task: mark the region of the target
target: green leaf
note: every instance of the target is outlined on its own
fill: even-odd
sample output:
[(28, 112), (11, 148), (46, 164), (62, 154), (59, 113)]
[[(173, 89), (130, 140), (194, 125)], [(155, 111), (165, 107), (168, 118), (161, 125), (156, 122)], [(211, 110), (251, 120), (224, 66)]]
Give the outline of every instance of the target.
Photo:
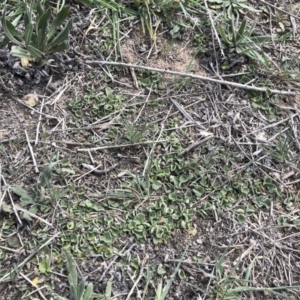
[(180, 266), (184, 256), (185, 256), (187, 249), (188, 248), (186, 248), (180, 259), (180, 260), (173, 273), (165, 286), (164, 286), (161, 297), (163, 297), (160, 299), (165, 299), (171, 286), (174, 279), (176, 275), (180, 268)]
[(39, 60), (40, 58), (44, 56), (44, 53), (38, 49), (31, 45), (28, 45), (28, 50), (33, 58), (35, 60)]
[(40, 179), (40, 182), (41, 186), (46, 188), (47, 187), (50, 185), (51, 175), (52, 177), (53, 166), (55, 165), (51, 164), (44, 169)]
[(47, 39), (50, 40), (53, 35), (59, 27), (64, 21), (68, 15), (70, 10), (70, 8), (68, 7), (63, 7), (59, 12), (53, 22), (49, 29), (49, 31), (47, 35)]
[(246, 218), (244, 214), (239, 214), (237, 217), (238, 221), (241, 223), (245, 223), (246, 222)]
[(134, 268), (136, 271), (139, 267), (139, 260), (138, 259), (134, 259), (130, 262), (130, 266)]
[[(84, 300), (88, 300), (92, 299), (93, 293), (93, 283), (88, 283), (88, 284), (85, 291), (84, 296), (83, 300), (84, 298)], [(106, 299), (109, 299), (110, 295), (109, 297)]]
[(67, 224), (67, 229), (69, 230), (73, 230), (75, 226), (75, 223), (72, 221), (68, 221)]
[(31, 196), (30, 195), (26, 190), (19, 186), (11, 186), (10, 188), (14, 193), (22, 198), (24, 197), (25, 198), (30, 198), (31, 200)]
[(6, 21), (5, 14), (6, 10), (4, 8), (3, 16), (1, 19), (2, 24), (5, 35), (7, 36), (10, 41), (18, 45), (20, 45), (22, 38), (18, 31), (15, 28), (7, 19)]
[(36, 24), (37, 40), (37, 45), (36, 45), (40, 50), (43, 49), (45, 43), (46, 44), (47, 39), (46, 34), (46, 33), (48, 26), (48, 22), (51, 16), (51, 12), (50, 8), (43, 14), (42, 14), (40, 18), (39, 17)]
[(44, 11), (44, 10), (40, 2), (38, 2), (36, 7), (37, 11), (38, 18), (43, 15)]
[(45, 260), (42, 260), (39, 264), (39, 271), (44, 274), (44, 273), (48, 273), (52, 270), (51, 269), (49, 261)]
[(159, 265), (157, 269), (157, 274), (162, 275), (166, 273), (166, 270), (161, 266), (163, 265)]
[(110, 299), (112, 291), (112, 287), (113, 277), (111, 277), (107, 282), (106, 288), (105, 291), (105, 297), (108, 299)]
[(244, 33), (244, 32), (246, 24), (246, 20), (243, 20), (243, 21), (237, 33), (236, 38), (236, 42), (238, 42), (242, 37), (243, 39)]
[(24, 12), (24, 22), (25, 30), (29, 24), (32, 24), (32, 19), (31, 15), (32, 17), (33, 7), (34, 1), (31, 1), (29, 9), (29, 12), (26, 4), (26, 12)]
[(78, 281), (78, 275), (77, 273), (75, 260), (69, 251), (65, 249), (63, 249), (63, 251), (67, 259), (67, 268), (69, 273), (68, 278), (70, 286), (72, 285), (77, 287)]
[(47, 45), (46, 49), (49, 50), (51, 49), (51, 47), (55, 46), (63, 42), (68, 39), (68, 35), (70, 31), (72, 28), (72, 20), (69, 20), (65, 28), (56, 36), (52, 42)]
[(24, 13), (24, 22), (25, 30), (30, 23), (32, 26), (30, 15), (27, 11), (27, 13)]
[(57, 294), (53, 294), (54, 300), (70, 300)]
[(185, 272), (181, 269), (179, 269), (178, 274), (178, 275), (181, 280), (185, 279), (186, 275), (185, 277)]
[(220, 4), (224, 4), (223, 3), (224, 0), (207, 0), (207, 2)]
[(86, 277), (82, 279), (79, 284), (77, 288), (77, 299), (80, 299), (81, 300), (84, 293), (85, 287), (85, 285)]
[[(75, 284), (70, 284), (70, 290), (72, 297), (72, 299), (77, 300), (79, 300), (77, 299), (82, 300), (80, 299), (78, 298), (77, 289), (74, 285)], [(69, 274), (68, 279), (70, 275), (71, 274)]]
[(64, 42), (60, 44), (51, 48), (51, 49), (46, 52), (49, 54), (51, 54), (56, 52), (60, 52), (68, 49), (69, 47), (69, 45), (65, 42)]
[(230, 39), (228, 39), (222, 26), (218, 25), (217, 28), (218, 33), (220, 34), (222, 39), (226, 44), (231, 45), (232, 43), (232, 42), (228, 40)]
[(28, 46), (30, 43), (32, 38), (33, 28), (32, 24), (29, 24), (26, 28), (24, 34), (24, 39), (26, 47), (28, 47)]
[(248, 36), (249, 35), (250, 37), (255, 28), (256, 27), (257, 19), (255, 19), (250, 28)]

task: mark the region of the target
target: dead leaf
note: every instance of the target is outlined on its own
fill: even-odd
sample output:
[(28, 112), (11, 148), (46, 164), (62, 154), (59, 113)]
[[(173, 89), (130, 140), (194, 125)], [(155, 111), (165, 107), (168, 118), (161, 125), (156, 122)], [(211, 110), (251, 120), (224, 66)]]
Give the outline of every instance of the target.
[(54, 127), (52, 126), (56, 126), (59, 122), (58, 119), (54, 118), (51, 118), (47, 120), (48, 125)]
[(263, 142), (267, 141), (267, 138), (265, 132), (258, 132), (255, 137), (257, 139), (255, 140), (263, 141)]
[(31, 107), (33, 107), (37, 105), (39, 101), (38, 97), (36, 96), (38, 95), (32, 94), (27, 94), (27, 95), (23, 97), (23, 101), (26, 102), (24, 103)]
[(22, 67), (27, 67), (31, 65), (30, 62), (31, 61), (33, 60), (32, 57), (22, 57), (21, 59), (21, 63)]

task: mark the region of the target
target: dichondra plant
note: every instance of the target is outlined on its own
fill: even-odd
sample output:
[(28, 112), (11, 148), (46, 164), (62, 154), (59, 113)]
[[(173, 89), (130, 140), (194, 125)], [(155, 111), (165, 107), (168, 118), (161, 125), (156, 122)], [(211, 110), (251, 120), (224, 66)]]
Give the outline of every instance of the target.
[(6, 18), (6, 6), (4, 9), (3, 16), (1, 17), (1, 21), (4, 32), (9, 41), (14, 44), (11, 49), (11, 54), (16, 57), (23, 59), (33, 60), (35, 63), (39, 63), (44, 56), (55, 52), (59, 52), (68, 49), (68, 42), (67, 42), (69, 33), (72, 27), (72, 19), (70, 19), (62, 30), (59, 33), (58, 30), (69, 14), (69, 7), (66, 6), (62, 7), (54, 18), (52, 24), (50, 24), (52, 13), (51, 8), (46, 9), (38, 2), (36, 6), (36, 16), (34, 17), (33, 1), (31, 1), (30, 7), (25, 10), (23, 16), (24, 28), (24, 32), (22, 35), (13, 24)]

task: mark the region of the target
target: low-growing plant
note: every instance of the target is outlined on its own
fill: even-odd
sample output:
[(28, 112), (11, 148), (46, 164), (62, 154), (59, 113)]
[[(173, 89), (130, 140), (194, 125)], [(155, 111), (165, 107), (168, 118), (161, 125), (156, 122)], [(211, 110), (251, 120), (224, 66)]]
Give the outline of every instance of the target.
[(123, 121), (122, 119), (123, 128), (123, 132), (125, 137), (132, 143), (137, 143), (142, 141), (145, 139), (147, 127), (147, 124), (143, 124), (142, 126), (139, 126), (135, 124), (133, 124), (124, 119)]
[[(76, 267), (76, 263), (74, 258), (68, 250), (64, 249), (64, 253), (66, 257), (67, 261), (66, 266), (67, 264), (68, 276), (68, 280), (69, 282), (71, 295), (73, 300), (88, 300), (93, 299), (93, 285), (92, 283), (88, 283), (86, 287), (86, 279), (88, 278), (84, 277), (78, 284), (78, 273)], [(54, 294), (55, 299), (58, 300), (68, 300), (67, 298)]]
[[(275, 297), (276, 296), (280, 297), (280, 299), (294, 299), (283, 294), (278, 291), (285, 291), (293, 289), (299, 289), (299, 286), (290, 286), (268, 287), (254, 287), (251, 278), (252, 271), (257, 258), (256, 256), (250, 263), (244, 273), (245, 273), (244, 277), (238, 274), (240, 258), (236, 260), (230, 270), (227, 264), (226, 265), (225, 259), (228, 253), (228, 247), (225, 251), (217, 261), (213, 270), (211, 274), (205, 272), (205, 276), (213, 280), (209, 280), (209, 284), (205, 290), (199, 287), (193, 287), (197, 290), (201, 291), (205, 295), (205, 299), (214, 299), (233, 300), (237, 300), (248, 299), (247, 292), (255, 291), (258, 292), (264, 292), (270, 294)], [(210, 282), (212, 284), (210, 287)]]
[(45, 9), (39, 2), (36, 6), (36, 17), (34, 17), (34, 1), (31, 1), (30, 8), (26, 7), (23, 16), (24, 28), (24, 33), (22, 34), (17, 30), (17, 26), (10, 22), (6, 16), (6, 8), (5, 6), (1, 21), (4, 32), (7, 38), (13, 45), (11, 49), (11, 54), (16, 57), (23, 59), (23, 63), (26, 64), (31, 60), (35, 63), (39, 63), (44, 56), (50, 54), (68, 49), (68, 42), (67, 42), (69, 33), (72, 27), (72, 19), (69, 20), (64, 28), (58, 33), (57, 33), (60, 27), (66, 19), (69, 13), (69, 7), (65, 6), (61, 8), (50, 25), (50, 21), (52, 14), (51, 8)]
[(211, 3), (212, 3), (211, 8), (216, 9), (224, 8), (223, 9), (229, 19), (232, 19), (236, 14), (236, 16), (241, 13), (244, 13), (243, 10), (244, 9), (254, 12), (259, 12), (259, 10), (257, 10), (246, 4), (248, 0), (206, 0)]
[(230, 27), (224, 28), (224, 24), (220, 24), (217, 26), (217, 30), (220, 35), (222, 41), (230, 48), (235, 48), (236, 53), (245, 55), (254, 60), (258, 61), (267, 67), (268, 67), (269, 63), (267, 57), (263, 52), (260, 45), (264, 42), (271, 40), (269, 36), (254, 36), (252, 35), (256, 25), (256, 22), (253, 23), (249, 30), (246, 29), (246, 20), (243, 20), (240, 26), (238, 28), (238, 17), (235, 22), (232, 17)]

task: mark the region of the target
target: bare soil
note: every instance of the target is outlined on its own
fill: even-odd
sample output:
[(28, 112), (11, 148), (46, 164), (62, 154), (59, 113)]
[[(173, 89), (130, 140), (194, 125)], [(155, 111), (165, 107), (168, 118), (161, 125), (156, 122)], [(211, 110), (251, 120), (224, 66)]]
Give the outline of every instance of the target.
[[(27, 190), (39, 183), (41, 173), (34, 171), (48, 164), (54, 156), (58, 155), (59, 160), (68, 159), (70, 168), (76, 172), (71, 179), (84, 176), (76, 182), (77, 187), (85, 187), (87, 191), (111, 191), (129, 178), (117, 176), (125, 169), (138, 175), (142, 173), (146, 156), (142, 147), (124, 148), (120, 151), (92, 151), (91, 156), (95, 164), (101, 163), (104, 170), (117, 163), (117, 168), (101, 177), (86, 173), (82, 166), (90, 154), (77, 150), (97, 146), (91, 142), (91, 137), (103, 138), (113, 122), (117, 124), (119, 119), (97, 118), (87, 112), (77, 119), (66, 103), (68, 99), (84, 96), (87, 90), (93, 90), (101, 94), (108, 85), (117, 93), (139, 98), (143, 104), (149, 93), (149, 89), (140, 86), (136, 89), (131, 71), (123, 69), (113, 72), (113, 82), (104, 80), (108, 72), (105, 66), (86, 64), (86, 60), (103, 60), (93, 49), (96, 44), (103, 45), (105, 40), (97, 30), (86, 32), (92, 17), (87, 9), (74, 4), (75, 25), (72, 34), (70, 50), (65, 54), (54, 55), (50, 66), (38, 68), (23, 68), (18, 59), (11, 57), (7, 48), (1, 49), (0, 58), (0, 147), (0, 171), (1, 179), (0, 199), (8, 205), (11, 200), (3, 187), (20, 185)], [(253, 213), (244, 224), (218, 212), (210, 216), (194, 218), (188, 230), (175, 230), (167, 243), (155, 245), (150, 238), (143, 244), (139, 244), (132, 238), (123, 237), (115, 247), (127, 255), (153, 267), (162, 265), (166, 271), (163, 277), (164, 283), (170, 277), (179, 262), (184, 251), (188, 249), (181, 265), (186, 277), (181, 281), (177, 276), (166, 299), (205, 299), (203, 291), (197, 289), (209, 290), (218, 283), (207, 275), (213, 272), (221, 255), (227, 251), (223, 264), (224, 274), (229, 274), (237, 263), (238, 265), (231, 277), (243, 278), (250, 264), (255, 259), (252, 270), (252, 286), (263, 287), (295, 286), (300, 285), (299, 231), (294, 226), (286, 225), (279, 226), (276, 221), (278, 216), (284, 214), (298, 218), (299, 204), (295, 204), (294, 210), (288, 213), (280, 203), (267, 210), (263, 208)], [(164, 75), (166, 87), (152, 92), (155, 97), (164, 97), (165, 103), (164, 107), (142, 111), (141, 117), (154, 124), (175, 112), (184, 125), (187, 121), (171, 102), (170, 97), (187, 107), (186, 111), (209, 132), (219, 137), (219, 143), (227, 143), (231, 136), (237, 140), (244, 132), (242, 126), (248, 126), (249, 131), (270, 125), (265, 115), (251, 106), (251, 101), (244, 91), (211, 83), (190, 80), (179, 90), (175, 89), (176, 77)], [(192, 32), (188, 32), (178, 40), (173, 40), (165, 33), (158, 34), (155, 48), (137, 25), (122, 41), (121, 45), (124, 62), (135, 63), (159, 68), (208, 76), (214, 76), (203, 63), (207, 59), (195, 55), (195, 49), (191, 40)], [(101, 256), (82, 261), (77, 257), (78, 269), (94, 283), (96, 293), (103, 293), (109, 278), (114, 277), (112, 299), (125, 299), (135, 282), (124, 276), (118, 263), (124, 258), (120, 255), (116, 255), (104, 262)], [(3, 229), (7, 222), (14, 222), (16, 242), (0, 235), (0, 244), (3, 254), (0, 260), (0, 270), (10, 270), (30, 255), (30, 250), (22, 252), (14, 251), (14, 242), (23, 245), (36, 239), (30, 234), (37, 229), (43, 235), (42, 227), (37, 220), (19, 222), (14, 212), (8, 212), (2, 208), (1, 216)], [(18, 276), (7, 283), (0, 283), (0, 299), (23, 299), (24, 290), (33, 291), (34, 287), (25, 280), (21, 273), (40, 275), (37, 267), (28, 262)], [(58, 266), (49, 277), (43, 276), (44, 284), (50, 282), (55, 292), (69, 297), (69, 289), (65, 275)], [(279, 121), (299, 113), (299, 101), (293, 97), (281, 98), (277, 105), (285, 108)], [(43, 218), (55, 223), (53, 230), (45, 234), (45, 240), (60, 230), (60, 223), (73, 216), (46, 212)], [(199, 128), (191, 127), (183, 142), (186, 147), (200, 138)], [(246, 299), (282, 299), (266, 292), (252, 291)], [(40, 103), (33, 107), (27, 107), (22, 99), (26, 94), (37, 94)], [(299, 194), (299, 171), (285, 181), (296, 181), (288, 186), (291, 193)], [(70, 178), (57, 178), (57, 185), (62, 190), (68, 186)], [(132, 299), (140, 299), (138, 293), (143, 291), (144, 281), (138, 284), (132, 295)], [(194, 158), (201, 155), (197, 148), (186, 155)], [(156, 283), (150, 286), (148, 297), (155, 296)], [(29, 142), (32, 147), (36, 163), (32, 162), (32, 155), (29, 150)], [(43, 299), (36, 293), (25, 299)], [(299, 299), (296, 291), (290, 291), (289, 296)], [(197, 257), (201, 262), (196, 265), (192, 257)], [(14, 195), (12, 200), (18, 203), (19, 198)], [(200, 210), (202, 203), (194, 207)], [(230, 125), (233, 131), (228, 134)], [(299, 123), (294, 125), (299, 128)]]

